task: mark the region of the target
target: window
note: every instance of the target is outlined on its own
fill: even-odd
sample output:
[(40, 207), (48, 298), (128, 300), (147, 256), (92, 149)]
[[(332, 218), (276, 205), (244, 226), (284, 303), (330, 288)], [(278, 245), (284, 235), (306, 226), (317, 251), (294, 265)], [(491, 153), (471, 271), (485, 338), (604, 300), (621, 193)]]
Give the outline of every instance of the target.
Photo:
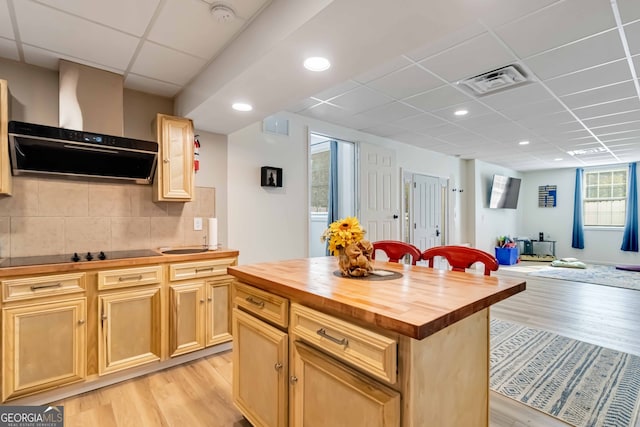
[(622, 169), (601, 169), (585, 170), (584, 181), (585, 195), (583, 203), (584, 213), (584, 226), (603, 226), (624, 227), (626, 213), (627, 179), (627, 168)]

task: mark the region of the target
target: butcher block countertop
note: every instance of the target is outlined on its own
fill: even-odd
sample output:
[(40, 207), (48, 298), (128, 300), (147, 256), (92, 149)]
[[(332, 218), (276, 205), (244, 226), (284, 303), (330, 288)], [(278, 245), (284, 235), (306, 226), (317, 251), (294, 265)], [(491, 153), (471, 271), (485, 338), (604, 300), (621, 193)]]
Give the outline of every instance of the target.
[(375, 268), (402, 273), (402, 278), (372, 281), (355, 278), (346, 278), (335, 275), (338, 266), (335, 257), (318, 257), (249, 265), (232, 266), (227, 269), (229, 274), (258, 288), (292, 300), (324, 312), (378, 327), (420, 340), (441, 330), (452, 324), (526, 289), (526, 282), (518, 278), (508, 278), (439, 270), (426, 267), (376, 261)]
[(223, 258), (235, 258), (240, 253), (236, 250), (222, 248), (214, 251), (209, 251), (187, 254), (171, 255), (163, 254), (158, 250), (148, 252), (156, 252), (151, 256), (100, 260), (95, 258), (90, 261), (82, 260), (78, 262), (66, 262), (58, 263), (0, 267), (0, 278), (22, 275), (36, 275), (54, 273), (77, 272), (81, 271), (141, 266), (152, 264), (161, 264), (166, 263), (199, 261)]

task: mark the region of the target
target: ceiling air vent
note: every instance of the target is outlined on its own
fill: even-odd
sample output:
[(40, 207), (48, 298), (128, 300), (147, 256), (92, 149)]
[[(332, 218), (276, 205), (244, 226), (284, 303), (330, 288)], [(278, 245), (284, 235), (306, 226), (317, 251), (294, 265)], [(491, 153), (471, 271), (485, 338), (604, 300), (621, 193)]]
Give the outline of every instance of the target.
[(464, 80), (459, 83), (471, 90), (476, 95), (483, 95), (507, 88), (516, 85), (526, 82), (527, 78), (519, 69), (516, 65), (511, 65), (498, 69), (473, 77)]

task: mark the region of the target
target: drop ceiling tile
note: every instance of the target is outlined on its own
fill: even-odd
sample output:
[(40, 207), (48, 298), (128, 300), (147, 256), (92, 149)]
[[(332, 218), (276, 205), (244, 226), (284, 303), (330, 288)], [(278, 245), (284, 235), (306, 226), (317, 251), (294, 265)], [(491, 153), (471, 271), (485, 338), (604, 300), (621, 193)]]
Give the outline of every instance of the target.
[[(570, 0), (557, 3), (495, 29), (495, 31), (507, 45), (511, 47), (521, 59), (574, 41), (614, 27), (615, 22), (609, 2), (600, 0)], [(579, 22), (581, 25), (570, 25), (574, 22)]]
[(367, 133), (383, 137), (390, 137), (394, 135), (401, 134), (406, 132), (405, 130), (391, 125), (385, 124), (381, 124), (376, 126), (367, 128), (361, 129), (361, 131)]
[[(481, 116), (485, 116), (493, 112), (491, 109), (476, 101), (470, 100), (459, 104), (434, 111), (433, 114), (446, 120), (454, 122), (464, 122), (470, 119), (474, 119)], [(468, 114), (461, 116), (456, 116), (454, 113), (459, 110), (467, 110)]]
[(394, 140), (422, 147), (424, 148), (436, 146), (443, 144), (442, 140), (428, 136), (417, 133), (409, 132), (394, 135), (393, 138)]
[(470, 130), (482, 132), (486, 130), (514, 124), (514, 123), (499, 113), (488, 110), (485, 114), (475, 114), (464, 119), (460, 120), (450, 120), (450, 122), (455, 123), (461, 127)]
[(530, 82), (525, 84), (508, 89), (494, 94), (481, 97), (480, 101), (499, 111), (507, 111), (516, 106), (543, 101), (551, 98), (551, 94), (540, 84), (536, 82)]
[(567, 75), (547, 80), (545, 83), (557, 96), (562, 96), (600, 87), (630, 80), (631, 76), (626, 60), (619, 60), (617, 61)]
[(380, 94), (366, 87), (362, 86), (332, 99), (331, 103), (336, 105), (342, 108), (349, 113), (354, 114), (362, 112), (393, 101), (393, 99), (385, 95)]
[(440, 137), (449, 143), (458, 145), (463, 146), (467, 146), (469, 145), (474, 146), (479, 145), (488, 146), (488, 142), (481, 136), (471, 132), (465, 131), (461, 131), (453, 133)]
[[(245, 24), (245, 20), (238, 18), (225, 22), (218, 22), (214, 16), (209, 13), (210, 6), (205, 2), (194, 0), (185, 0), (190, 3), (189, 7), (185, 7), (184, 0), (167, 0), (149, 33), (148, 40), (205, 59), (209, 59), (217, 52), (222, 49)], [(179, 32), (175, 29), (185, 29)]]
[(314, 99), (310, 98), (304, 98), (304, 99), (286, 108), (285, 110), (291, 112), (296, 113), (300, 113), (309, 108), (320, 103), (320, 102)]
[(515, 62), (516, 59), (497, 41), (490, 34), (486, 33), (458, 45), (441, 53), (421, 61), (419, 64), (423, 66), (449, 82), (453, 82), (478, 75), (501, 67), (508, 64)]
[(172, 98), (181, 90), (181, 86), (163, 82), (134, 74), (129, 73), (125, 79), (124, 85), (126, 88), (157, 95)]
[(560, 102), (554, 99), (548, 99), (543, 101), (521, 105), (515, 105), (508, 110), (503, 112), (506, 116), (516, 121), (525, 119), (536, 116), (543, 116), (554, 113), (558, 113), (566, 111)]
[(443, 82), (432, 75), (423, 69), (415, 65), (413, 65), (383, 76), (366, 84), (373, 89), (381, 92), (396, 99), (401, 99), (433, 89), (443, 85)]
[(377, 79), (390, 73), (399, 70), (412, 64), (412, 62), (406, 58), (402, 57), (397, 57), (397, 58), (373, 68), (366, 72), (361, 74), (354, 78), (357, 82), (363, 83), (367, 83), (373, 80)]
[(125, 70), (106, 66), (71, 56), (48, 51), (43, 49), (22, 44), (25, 63), (57, 71), (59, 66), (59, 60), (63, 59), (92, 67), (101, 69), (118, 74), (123, 74)]
[(19, 60), (19, 56), (17, 48), (15, 41), (0, 38), (0, 57), (5, 58), (11, 59), (17, 61)]
[(631, 55), (640, 54), (640, 21), (624, 26), (625, 35), (627, 40)]
[(470, 97), (450, 86), (445, 86), (414, 96), (403, 99), (407, 103), (425, 111), (430, 112), (461, 103), (469, 100)]
[(180, 85), (186, 84), (205, 64), (204, 60), (149, 42), (145, 42), (140, 51), (131, 68), (131, 72), (140, 75), (163, 81), (169, 83)]
[(143, 35), (147, 28), (154, 13), (160, 2), (159, 0), (110, 0), (106, 2), (99, 0), (39, 0), (39, 2), (59, 10), (73, 14), (78, 16), (128, 33), (139, 37)]
[(584, 120), (608, 115), (640, 109), (640, 100), (637, 96), (629, 98), (600, 104), (572, 110), (579, 118)]
[(342, 83), (325, 90), (315, 95), (312, 97), (321, 100), (326, 101), (350, 91), (362, 85), (352, 80), (347, 81)]
[(416, 132), (420, 132), (427, 129), (439, 126), (446, 124), (445, 122), (438, 118), (430, 114), (421, 114), (419, 115), (400, 120), (393, 123), (394, 125), (410, 131)]
[(478, 36), (483, 33), (486, 33), (486, 28), (478, 22), (476, 22), (447, 34), (438, 39), (431, 41), (427, 44), (406, 54), (408, 57), (417, 62), (434, 55), (441, 53), (446, 50)]
[(443, 125), (436, 127), (424, 130), (420, 133), (434, 137), (439, 138), (443, 138), (450, 134), (455, 133), (461, 131), (460, 127), (456, 125), (447, 123)]
[(640, 110), (631, 111), (595, 118), (582, 120), (587, 127), (595, 127), (614, 124), (640, 120)]
[(572, 94), (561, 97), (561, 100), (569, 107), (575, 109), (599, 104), (622, 99), (635, 95), (635, 88), (633, 83), (630, 79), (629, 81), (619, 83)]
[(0, 38), (4, 38), (13, 40), (15, 39), (13, 27), (10, 17), (7, 0), (0, 0)]
[(376, 126), (378, 122), (361, 114), (349, 115), (343, 113), (345, 112), (341, 112), (341, 113), (332, 117), (332, 122), (339, 125), (349, 128), (359, 130)]
[(324, 120), (331, 122), (333, 118), (338, 117), (345, 115), (345, 111), (342, 109), (329, 104), (319, 104), (304, 111), (303, 114), (305, 116), (319, 119)]
[(599, 136), (599, 139), (603, 142), (607, 143), (607, 142), (627, 140), (632, 139), (637, 141), (640, 136), (640, 130), (633, 131), (621, 132), (615, 134), (603, 135)]
[(589, 128), (594, 134), (599, 135), (605, 135), (610, 134), (627, 131), (636, 130), (640, 129), (640, 120), (638, 121), (633, 121), (597, 127), (591, 127)]
[(366, 111), (361, 114), (367, 117), (376, 120), (380, 123), (388, 123), (422, 114), (421, 111), (399, 102), (393, 102)]
[(527, 64), (537, 77), (543, 80), (584, 69), (626, 57), (620, 39), (618, 31), (614, 29), (552, 50), (547, 51), (526, 59)]
[(623, 23), (627, 23), (635, 20), (640, 19), (640, 2), (633, 0), (618, 0), (617, 3), (618, 7), (621, 17)]
[(138, 39), (134, 37), (106, 27), (57, 11), (52, 11), (49, 7), (26, 1), (14, 2), (22, 42), (37, 47), (45, 46), (48, 50), (98, 64), (119, 69), (126, 69), (138, 43)]

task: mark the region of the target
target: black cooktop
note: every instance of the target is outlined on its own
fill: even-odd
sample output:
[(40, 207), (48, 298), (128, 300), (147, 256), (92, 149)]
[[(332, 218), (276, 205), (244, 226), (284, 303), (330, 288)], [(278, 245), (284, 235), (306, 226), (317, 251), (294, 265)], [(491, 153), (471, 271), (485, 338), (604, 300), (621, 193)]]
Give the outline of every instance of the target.
[(156, 256), (161, 255), (157, 251), (145, 249), (139, 250), (109, 251), (103, 251), (80, 253), (54, 255), (34, 256), (7, 258), (3, 259), (0, 263), (0, 268), (5, 267), (11, 267), (35, 265), (50, 264), (81, 262), (90, 262), (104, 260), (108, 260), (130, 258)]

